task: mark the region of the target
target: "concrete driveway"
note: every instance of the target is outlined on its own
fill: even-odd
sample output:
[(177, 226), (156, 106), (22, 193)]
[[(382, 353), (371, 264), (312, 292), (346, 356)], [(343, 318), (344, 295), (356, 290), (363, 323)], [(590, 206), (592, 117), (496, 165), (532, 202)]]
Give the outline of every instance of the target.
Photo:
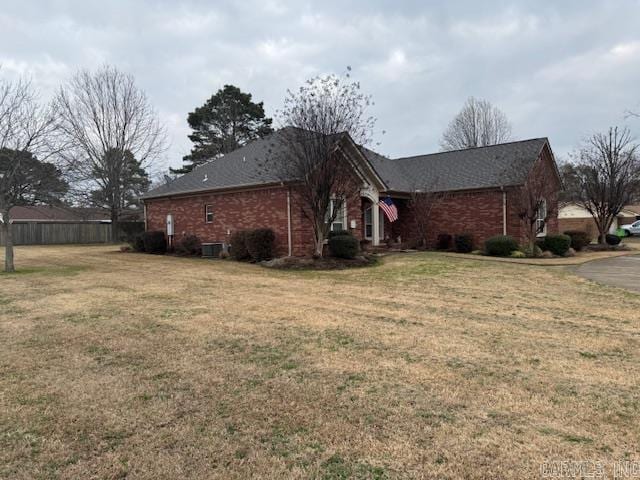
[(593, 261), (580, 265), (574, 270), (577, 274), (588, 279), (604, 284), (623, 288), (637, 292), (640, 292), (640, 255), (634, 255), (630, 256), (623, 256)]

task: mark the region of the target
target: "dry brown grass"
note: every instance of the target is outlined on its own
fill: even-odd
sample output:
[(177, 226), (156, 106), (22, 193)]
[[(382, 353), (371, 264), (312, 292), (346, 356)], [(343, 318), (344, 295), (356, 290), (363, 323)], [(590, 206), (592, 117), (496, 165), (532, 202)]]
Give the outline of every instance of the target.
[(640, 352), (640, 296), (582, 281), (565, 270), (450, 258), (430, 253), (388, 257), (382, 266), (361, 270), (322, 272), (281, 272), (238, 263), (117, 253), (113, 247), (29, 247), (16, 250), (21, 273), (0, 277), (0, 478), (43, 478), (524, 478), (539, 477), (539, 464), (547, 459), (636, 460), (640, 446)]

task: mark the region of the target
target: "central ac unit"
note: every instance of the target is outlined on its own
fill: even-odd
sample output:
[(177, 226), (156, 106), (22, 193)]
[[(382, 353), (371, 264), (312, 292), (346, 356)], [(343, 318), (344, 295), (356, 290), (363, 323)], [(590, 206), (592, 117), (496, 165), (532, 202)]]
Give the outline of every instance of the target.
[(202, 243), (202, 257), (207, 258), (218, 258), (224, 249), (224, 243)]

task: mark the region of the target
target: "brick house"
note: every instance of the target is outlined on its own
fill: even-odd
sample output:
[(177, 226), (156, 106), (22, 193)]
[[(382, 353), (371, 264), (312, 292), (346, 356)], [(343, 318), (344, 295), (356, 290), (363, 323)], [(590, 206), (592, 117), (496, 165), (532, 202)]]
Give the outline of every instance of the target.
[[(414, 190), (447, 192), (445, 198), (435, 206), (430, 216), (428, 243), (433, 244), (439, 233), (471, 233), (477, 246), (493, 235), (508, 234), (524, 242), (525, 232), (518, 214), (518, 205), (522, 190), (532, 176), (550, 172), (551, 181), (545, 199), (550, 215), (541, 227), (542, 232), (557, 232), (557, 193), (561, 186), (554, 157), (547, 138), (541, 138), (463, 150), (391, 159), (355, 144), (347, 134), (340, 138), (340, 152), (353, 168), (359, 188), (356, 197), (345, 199), (342, 211), (330, 228), (348, 230), (361, 240), (366, 239), (379, 246), (389, 239), (407, 244), (416, 240), (416, 223), (409, 199)], [(296, 180), (284, 181), (261, 166), (274, 147), (281, 130), (263, 139), (256, 140), (227, 155), (213, 160), (174, 180), (147, 193), (143, 198), (147, 230), (162, 230), (176, 238), (193, 233), (204, 242), (227, 244), (232, 233), (237, 230), (267, 227), (275, 230), (277, 255), (309, 255), (313, 250), (312, 228), (304, 216), (296, 194)], [(378, 205), (379, 201), (389, 196), (399, 210), (399, 219), (391, 224)]]

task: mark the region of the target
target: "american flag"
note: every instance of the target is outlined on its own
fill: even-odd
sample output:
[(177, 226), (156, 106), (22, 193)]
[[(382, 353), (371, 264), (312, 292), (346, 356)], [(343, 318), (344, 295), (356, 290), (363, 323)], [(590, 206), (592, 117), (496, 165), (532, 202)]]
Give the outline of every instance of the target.
[(394, 221), (398, 220), (398, 212), (397, 208), (389, 196), (387, 198), (379, 202), (379, 206), (383, 211), (390, 222), (394, 222)]

